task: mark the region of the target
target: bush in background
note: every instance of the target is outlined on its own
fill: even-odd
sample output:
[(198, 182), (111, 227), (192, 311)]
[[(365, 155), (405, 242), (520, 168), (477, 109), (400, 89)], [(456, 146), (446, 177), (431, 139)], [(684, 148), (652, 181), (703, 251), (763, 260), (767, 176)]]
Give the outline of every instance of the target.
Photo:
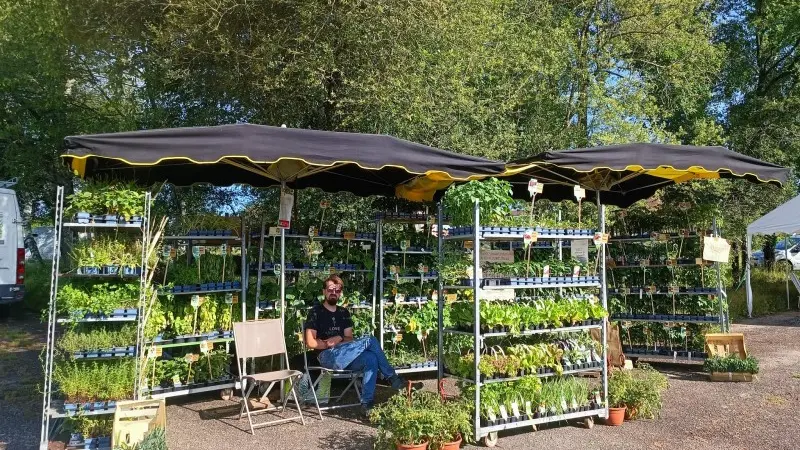
[[(787, 311), (786, 298), (786, 273), (782, 270), (774, 269), (754, 268), (751, 273), (751, 282), (753, 294), (753, 317), (762, 316)], [(747, 317), (746, 285), (743, 281), (737, 290), (728, 289), (730, 315), (733, 320)], [(797, 309), (797, 299), (799, 294), (790, 281), (790, 303), (791, 309)]]
[(50, 281), (52, 265), (52, 261), (46, 260), (42, 262), (28, 259), (26, 262), (25, 283), (25, 292), (23, 300), (23, 307), (28, 310), (38, 313), (46, 309), (49, 301), (50, 287)]

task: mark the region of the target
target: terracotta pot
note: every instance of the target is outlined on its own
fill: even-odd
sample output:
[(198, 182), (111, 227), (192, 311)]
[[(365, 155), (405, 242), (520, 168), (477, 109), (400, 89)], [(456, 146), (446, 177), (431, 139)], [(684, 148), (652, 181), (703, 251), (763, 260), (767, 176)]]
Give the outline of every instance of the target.
[(447, 443), (442, 444), (440, 450), (457, 450), (459, 449), (462, 442), (462, 438), (461, 435), (458, 435), (458, 439), (454, 441)]
[(609, 414), (607, 420), (606, 418), (606, 423), (611, 426), (619, 426), (623, 424), (625, 417), (626, 406), (619, 408), (609, 408)]
[(427, 441), (420, 444), (406, 444), (396, 443), (396, 449), (399, 450), (427, 450), (428, 448), (428, 443)]

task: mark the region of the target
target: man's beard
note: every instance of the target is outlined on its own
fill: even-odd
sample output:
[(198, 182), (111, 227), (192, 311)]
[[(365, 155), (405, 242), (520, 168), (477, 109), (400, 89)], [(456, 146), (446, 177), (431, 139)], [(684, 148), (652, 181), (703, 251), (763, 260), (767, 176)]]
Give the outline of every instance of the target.
[(326, 300), (327, 304), (328, 304), (332, 306), (338, 305), (337, 304), (339, 300), (338, 297), (327, 297)]

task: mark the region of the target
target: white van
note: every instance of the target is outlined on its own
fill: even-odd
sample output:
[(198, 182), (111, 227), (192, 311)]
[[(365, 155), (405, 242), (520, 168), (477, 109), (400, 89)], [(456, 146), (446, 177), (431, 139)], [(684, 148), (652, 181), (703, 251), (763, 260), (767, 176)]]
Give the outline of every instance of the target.
[(16, 183), (0, 181), (0, 305), (9, 303), (22, 301), (24, 292), (25, 258), (24, 238), (22, 221), (15, 191), (8, 188)]

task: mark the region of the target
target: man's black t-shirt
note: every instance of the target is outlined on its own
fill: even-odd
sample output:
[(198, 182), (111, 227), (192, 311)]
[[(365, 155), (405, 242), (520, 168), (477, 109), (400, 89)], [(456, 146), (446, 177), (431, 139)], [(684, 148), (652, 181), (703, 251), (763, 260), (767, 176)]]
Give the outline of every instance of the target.
[(326, 340), (332, 337), (337, 336), (344, 338), (344, 329), (353, 327), (352, 319), (349, 311), (345, 308), (337, 306), (336, 311), (332, 312), (327, 309), (321, 303), (314, 306), (309, 312), (305, 326), (306, 329), (312, 329), (317, 331), (317, 339)]

